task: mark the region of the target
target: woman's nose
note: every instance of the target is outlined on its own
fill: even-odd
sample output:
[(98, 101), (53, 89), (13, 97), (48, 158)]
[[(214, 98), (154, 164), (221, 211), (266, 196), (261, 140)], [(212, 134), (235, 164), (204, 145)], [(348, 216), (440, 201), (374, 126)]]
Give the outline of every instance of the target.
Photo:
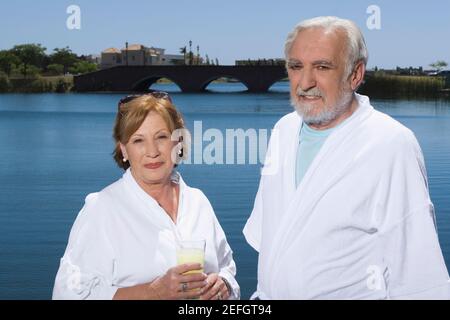
[(151, 140), (146, 144), (146, 148), (145, 152), (146, 156), (153, 158), (157, 157), (160, 154), (158, 146), (156, 142), (152, 140)]

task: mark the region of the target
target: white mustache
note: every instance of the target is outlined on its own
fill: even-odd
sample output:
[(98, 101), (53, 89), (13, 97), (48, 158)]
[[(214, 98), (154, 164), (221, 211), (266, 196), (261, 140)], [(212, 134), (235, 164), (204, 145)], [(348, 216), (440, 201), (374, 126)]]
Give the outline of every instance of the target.
[(306, 91), (305, 91), (300, 88), (298, 88), (296, 92), (297, 95), (300, 96), (310, 96), (319, 97), (323, 97), (323, 95), (321, 91), (317, 88), (312, 88)]

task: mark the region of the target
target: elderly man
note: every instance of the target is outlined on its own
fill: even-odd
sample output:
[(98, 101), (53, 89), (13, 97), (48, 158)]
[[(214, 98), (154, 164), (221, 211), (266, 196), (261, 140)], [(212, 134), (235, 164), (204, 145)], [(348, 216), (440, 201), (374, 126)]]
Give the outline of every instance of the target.
[(291, 87), (291, 100), (296, 111), (285, 116), (275, 125), (253, 210), (244, 229), (246, 240), (259, 253), (257, 290), (252, 298), (267, 299), (449, 299), (449, 277), (439, 244), (433, 207), (429, 196), (424, 160), (419, 144), (411, 131), (390, 117), (374, 109), (367, 97), (355, 93), (364, 77), (368, 54), (362, 34), (353, 22), (333, 17), (319, 17), (299, 23), (288, 36), (285, 47), (287, 66)]

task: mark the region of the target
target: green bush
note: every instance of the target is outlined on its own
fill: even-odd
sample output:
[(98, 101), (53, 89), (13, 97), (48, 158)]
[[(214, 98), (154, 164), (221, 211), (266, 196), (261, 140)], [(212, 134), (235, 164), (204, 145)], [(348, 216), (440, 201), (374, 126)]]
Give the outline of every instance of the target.
[(9, 79), (6, 74), (2, 73), (0, 73), (0, 93), (5, 93), (10, 91), (11, 87), (11, 85)]
[(445, 86), (445, 80), (439, 77), (421, 76), (403, 76), (380, 74), (374, 74), (376, 75), (366, 77), (364, 83), (358, 91), (375, 98), (430, 98), (439, 96), (440, 92)]
[(11, 85), (10, 91), (20, 93), (37, 93), (52, 92), (53, 86), (50, 81), (39, 77), (34, 79), (25, 79), (21, 78), (17, 79), (10, 79)]
[(54, 90), (53, 83), (50, 81), (47, 82), (46, 92), (54, 92)]
[[(41, 71), (41, 69), (33, 65), (28, 65), (26, 71), (26, 78), (30, 78), (31, 79), (38, 77)], [(22, 77), (23, 76), (24, 76), (25, 69), (23, 64), (19, 68)]]
[(63, 74), (64, 66), (60, 64), (49, 64), (47, 67), (48, 74), (51, 75), (61, 75)]
[(9, 80), (11, 85), (9, 91), (13, 92), (24, 93), (38, 93), (53, 92), (62, 93), (66, 92), (70, 90), (72, 86), (72, 77), (38, 77), (33, 79), (23, 78), (10, 78)]
[(93, 63), (86, 61), (78, 61), (80, 62), (76, 62), (74, 66), (69, 68), (69, 72), (72, 74), (82, 74), (90, 72), (93, 72), (97, 70), (97, 65)]
[(67, 92), (70, 88), (70, 84), (69, 83), (64, 81), (63, 79), (59, 79), (57, 83), (56, 84), (54, 92), (59, 93), (63, 93)]
[(42, 93), (47, 92), (47, 87), (48, 87), (47, 83), (44, 79), (38, 78), (34, 80), (33, 80), (30, 85), (30, 92), (35, 93)]

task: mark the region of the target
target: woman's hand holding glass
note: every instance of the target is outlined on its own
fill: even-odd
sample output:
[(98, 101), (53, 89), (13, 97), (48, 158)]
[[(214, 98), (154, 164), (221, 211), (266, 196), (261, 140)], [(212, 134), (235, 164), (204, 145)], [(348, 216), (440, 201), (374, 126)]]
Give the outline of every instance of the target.
[(191, 299), (198, 298), (202, 289), (207, 285), (206, 278), (207, 278), (206, 274), (200, 272), (187, 274), (184, 274), (191, 271), (200, 270), (203, 268), (201, 264), (195, 263), (185, 264), (176, 266), (168, 270), (164, 276), (158, 278), (151, 283), (149, 285), (150, 294), (157, 295), (158, 298), (164, 300)]

